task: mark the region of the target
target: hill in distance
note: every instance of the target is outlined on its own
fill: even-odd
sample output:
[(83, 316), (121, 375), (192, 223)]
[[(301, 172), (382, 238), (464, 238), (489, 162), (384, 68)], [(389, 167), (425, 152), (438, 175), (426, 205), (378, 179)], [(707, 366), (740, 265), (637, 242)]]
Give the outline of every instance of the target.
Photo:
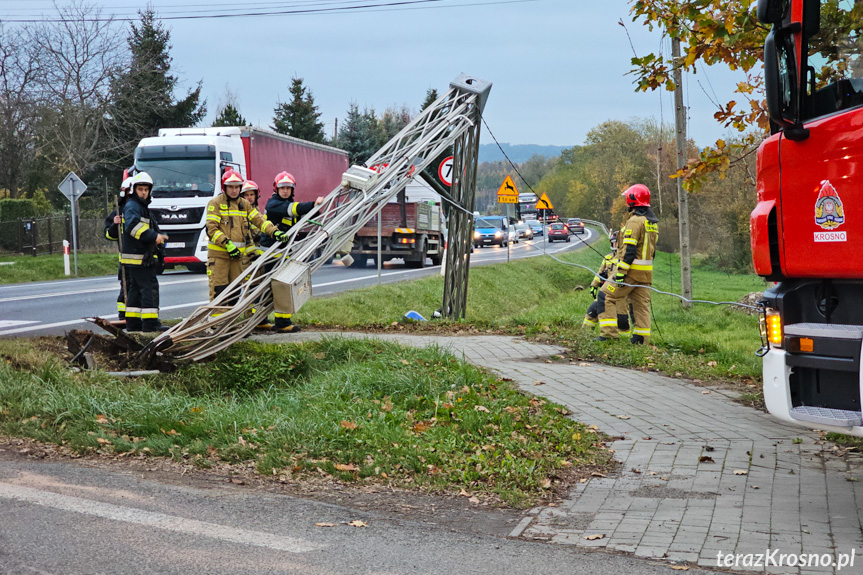
[[(523, 163), (535, 155), (540, 155), (544, 157), (555, 157), (560, 155), (561, 151), (572, 146), (564, 146), (521, 144), (513, 145), (506, 143), (501, 143), (501, 147), (514, 163)], [(479, 145), (479, 162), (491, 162), (504, 161), (505, 158), (501, 151), (495, 143), (489, 143)]]

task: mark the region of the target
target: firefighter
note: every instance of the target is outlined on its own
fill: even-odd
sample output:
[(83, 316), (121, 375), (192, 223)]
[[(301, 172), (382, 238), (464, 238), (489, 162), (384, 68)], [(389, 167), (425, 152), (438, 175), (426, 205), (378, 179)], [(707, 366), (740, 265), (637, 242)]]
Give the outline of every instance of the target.
[(223, 291), (232, 282), (243, 274), (249, 262), (249, 255), (256, 249), (252, 239), (251, 225), (257, 226), (266, 234), (280, 240), (283, 234), (240, 195), (243, 179), (237, 172), (228, 169), (222, 177), (222, 193), (211, 200), (207, 205), (206, 230), (209, 239), (207, 272), (209, 281), (209, 296), (211, 301)]
[(624, 307), (628, 295), (633, 310), (634, 326), (630, 343), (641, 344), (649, 343), (650, 331), (650, 291), (648, 287), (652, 282), (653, 259), (658, 238), (658, 220), (650, 207), (650, 191), (644, 184), (635, 184), (623, 192), (630, 215), (621, 232), (623, 237), (618, 254), (618, 261), (613, 270), (612, 281), (606, 282), (601, 289), (606, 295), (605, 310), (599, 314), (600, 335), (599, 342), (618, 338), (617, 315)]
[[(267, 203), (266, 208), (266, 214), (269, 221), (276, 225), (281, 233), (287, 233), (291, 228), (304, 215), (311, 211), (314, 207), (323, 203), (323, 197), (319, 197), (313, 202), (294, 202), (294, 193), (296, 182), (294, 178), (290, 173), (283, 171), (275, 177), (273, 185), (274, 193)], [(276, 313), (274, 332), (288, 333), (300, 331), (299, 327), (292, 323), (291, 314)], [(261, 240), (262, 247), (267, 248), (272, 245), (273, 240), (265, 236)]]
[[(609, 274), (617, 262), (618, 240), (619, 231), (615, 231), (610, 234), (609, 239), (611, 245), (612, 251), (605, 255), (602, 263), (599, 269), (596, 273), (591, 283), (589, 288), (594, 300), (589, 307), (585, 316), (582, 327), (593, 329), (598, 323), (598, 316), (605, 308), (605, 302), (606, 298), (605, 293), (599, 291), (602, 286), (607, 280)], [(617, 318), (618, 328), (622, 336), (630, 336), (630, 328), (629, 315), (625, 313), (618, 313)]]
[(158, 246), (165, 243), (167, 236), (160, 233), (159, 226), (151, 217), (148, 207), (153, 186), (153, 179), (145, 172), (140, 172), (131, 181), (131, 191), (123, 207), (121, 223), (123, 233), (120, 238), (122, 248), (120, 259), (127, 284), (126, 317), (126, 330), (132, 332), (140, 331), (151, 332), (162, 330), (159, 318), (159, 288), (157, 273)]
[[(241, 190), (241, 195), (254, 209), (258, 210), (259, 194), (259, 189), (256, 183), (251, 180), (246, 180), (243, 184)], [(251, 236), (254, 247), (246, 250), (252, 260), (264, 253), (261, 247), (261, 240), (262, 232), (260, 227), (250, 223), (250, 228)]]
[[(114, 241), (119, 243), (121, 218), (122, 210), (131, 186), (132, 177), (128, 177), (122, 182), (118, 197), (118, 209), (111, 212), (104, 220), (104, 227), (105, 237), (110, 241)], [(125, 289), (122, 271), (122, 265), (118, 262), (118, 279), (120, 282), (120, 290), (117, 299), (117, 305), (118, 319), (125, 322), (125, 311), (126, 307), (125, 300)], [(121, 248), (117, 252), (122, 253)]]

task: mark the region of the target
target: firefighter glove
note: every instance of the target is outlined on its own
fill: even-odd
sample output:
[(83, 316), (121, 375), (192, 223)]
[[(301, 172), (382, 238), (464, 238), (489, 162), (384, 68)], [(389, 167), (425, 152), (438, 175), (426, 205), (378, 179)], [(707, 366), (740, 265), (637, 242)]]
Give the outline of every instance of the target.
[(597, 297), (598, 291), (598, 287), (593, 285), (591, 285), (589, 289), (592, 296), (595, 300)]
[(285, 232), (278, 230), (273, 234), (273, 238), (278, 241), (282, 244), (286, 244), (288, 241), (288, 234)]
[(232, 259), (239, 259), (242, 255), (242, 251), (231, 242), (229, 241), (226, 245), (226, 247), (228, 254)]
[(618, 284), (624, 283), (626, 275), (624, 272), (622, 272), (618, 271), (614, 278), (614, 282)]

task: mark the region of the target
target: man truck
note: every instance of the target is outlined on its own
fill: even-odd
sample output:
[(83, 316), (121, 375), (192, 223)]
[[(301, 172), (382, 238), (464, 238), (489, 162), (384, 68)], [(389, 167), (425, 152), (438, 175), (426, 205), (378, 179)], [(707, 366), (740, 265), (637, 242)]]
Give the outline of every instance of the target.
[(751, 215), (751, 244), (755, 271), (773, 284), (765, 292), (760, 306), (765, 404), (772, 415), (792, 424), (863, 437), (861, 358), (863, 343), (863, 248), (863, 198), (858, 197), (863, 180), (863, 51), (855, 23), (832, 17), (822, 20), (819, 0), (759, 0), (757, 18), (773, 27), (766, 39), (764, 54), (765, 86), (772, 133), (759, 147), (757, 159), (757, 204)]
[(150, 212), (170, 239), (166, 244), (165, 266), (186, 265), (190, 270), (202, 272), (206, 269), (208, 240), (205, 231), (205, 209), (209, 200), (220, 193), (221, 175), (229, 168), (239, 172), (244, 178), (256, 181), (260, 189), (259, 210), (263, 213), (267, 200), (272, 196), (272, 181), (280, 171), (289, 171), (297, 180), (296, 201), (310, 201), (327, 194), (340, 185), (341, 177), (349, 165), (347, 152), (325, 145), (309, 142), (255, 127), (203, 128), (160, 129), (157, 136), (141, 140), (134, 153), (135, 169), (148, 172), (154, 181)]

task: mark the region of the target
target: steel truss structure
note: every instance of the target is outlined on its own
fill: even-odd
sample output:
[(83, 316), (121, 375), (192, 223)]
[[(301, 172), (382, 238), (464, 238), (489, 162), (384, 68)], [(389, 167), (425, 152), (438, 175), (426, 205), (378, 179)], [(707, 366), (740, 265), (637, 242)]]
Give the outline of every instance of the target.
[[(149, 365), (158, 353), (160, 360), (197, 361), (223, 350), (249, 333), (274, 310), (272, 283), (289, 271), (308, 279), (295, 294), (310, 288), (310, 276), (346, 244), (353, 241), (355, 234), (434, 160), (452, 145), (454, 153), (454, 170), (451, 192), (435, 187), (451, 205), (449, 211), (449, 232), (442, 313), (445, 317), (463, 318), (465, 314), (470, 250), (472, 235), (480, 125), (482, 113), (491, 88), (490, 82), (462, 75), (453, 81), (445, 94), (424, 110), (365, 163), (365, 168), (354, 166), (346, 172), (342, 185), (326, 196), (323, 203), (304, 216), (289, 230), (287, 243), (271, 247), (247, 268), (245, 277), (238, 278), (210, 303), (195, 310), (189, 317), (156, 338), (141, 352), (140, 361)], [(306, 300), (300, 299), (293, 312)]]

